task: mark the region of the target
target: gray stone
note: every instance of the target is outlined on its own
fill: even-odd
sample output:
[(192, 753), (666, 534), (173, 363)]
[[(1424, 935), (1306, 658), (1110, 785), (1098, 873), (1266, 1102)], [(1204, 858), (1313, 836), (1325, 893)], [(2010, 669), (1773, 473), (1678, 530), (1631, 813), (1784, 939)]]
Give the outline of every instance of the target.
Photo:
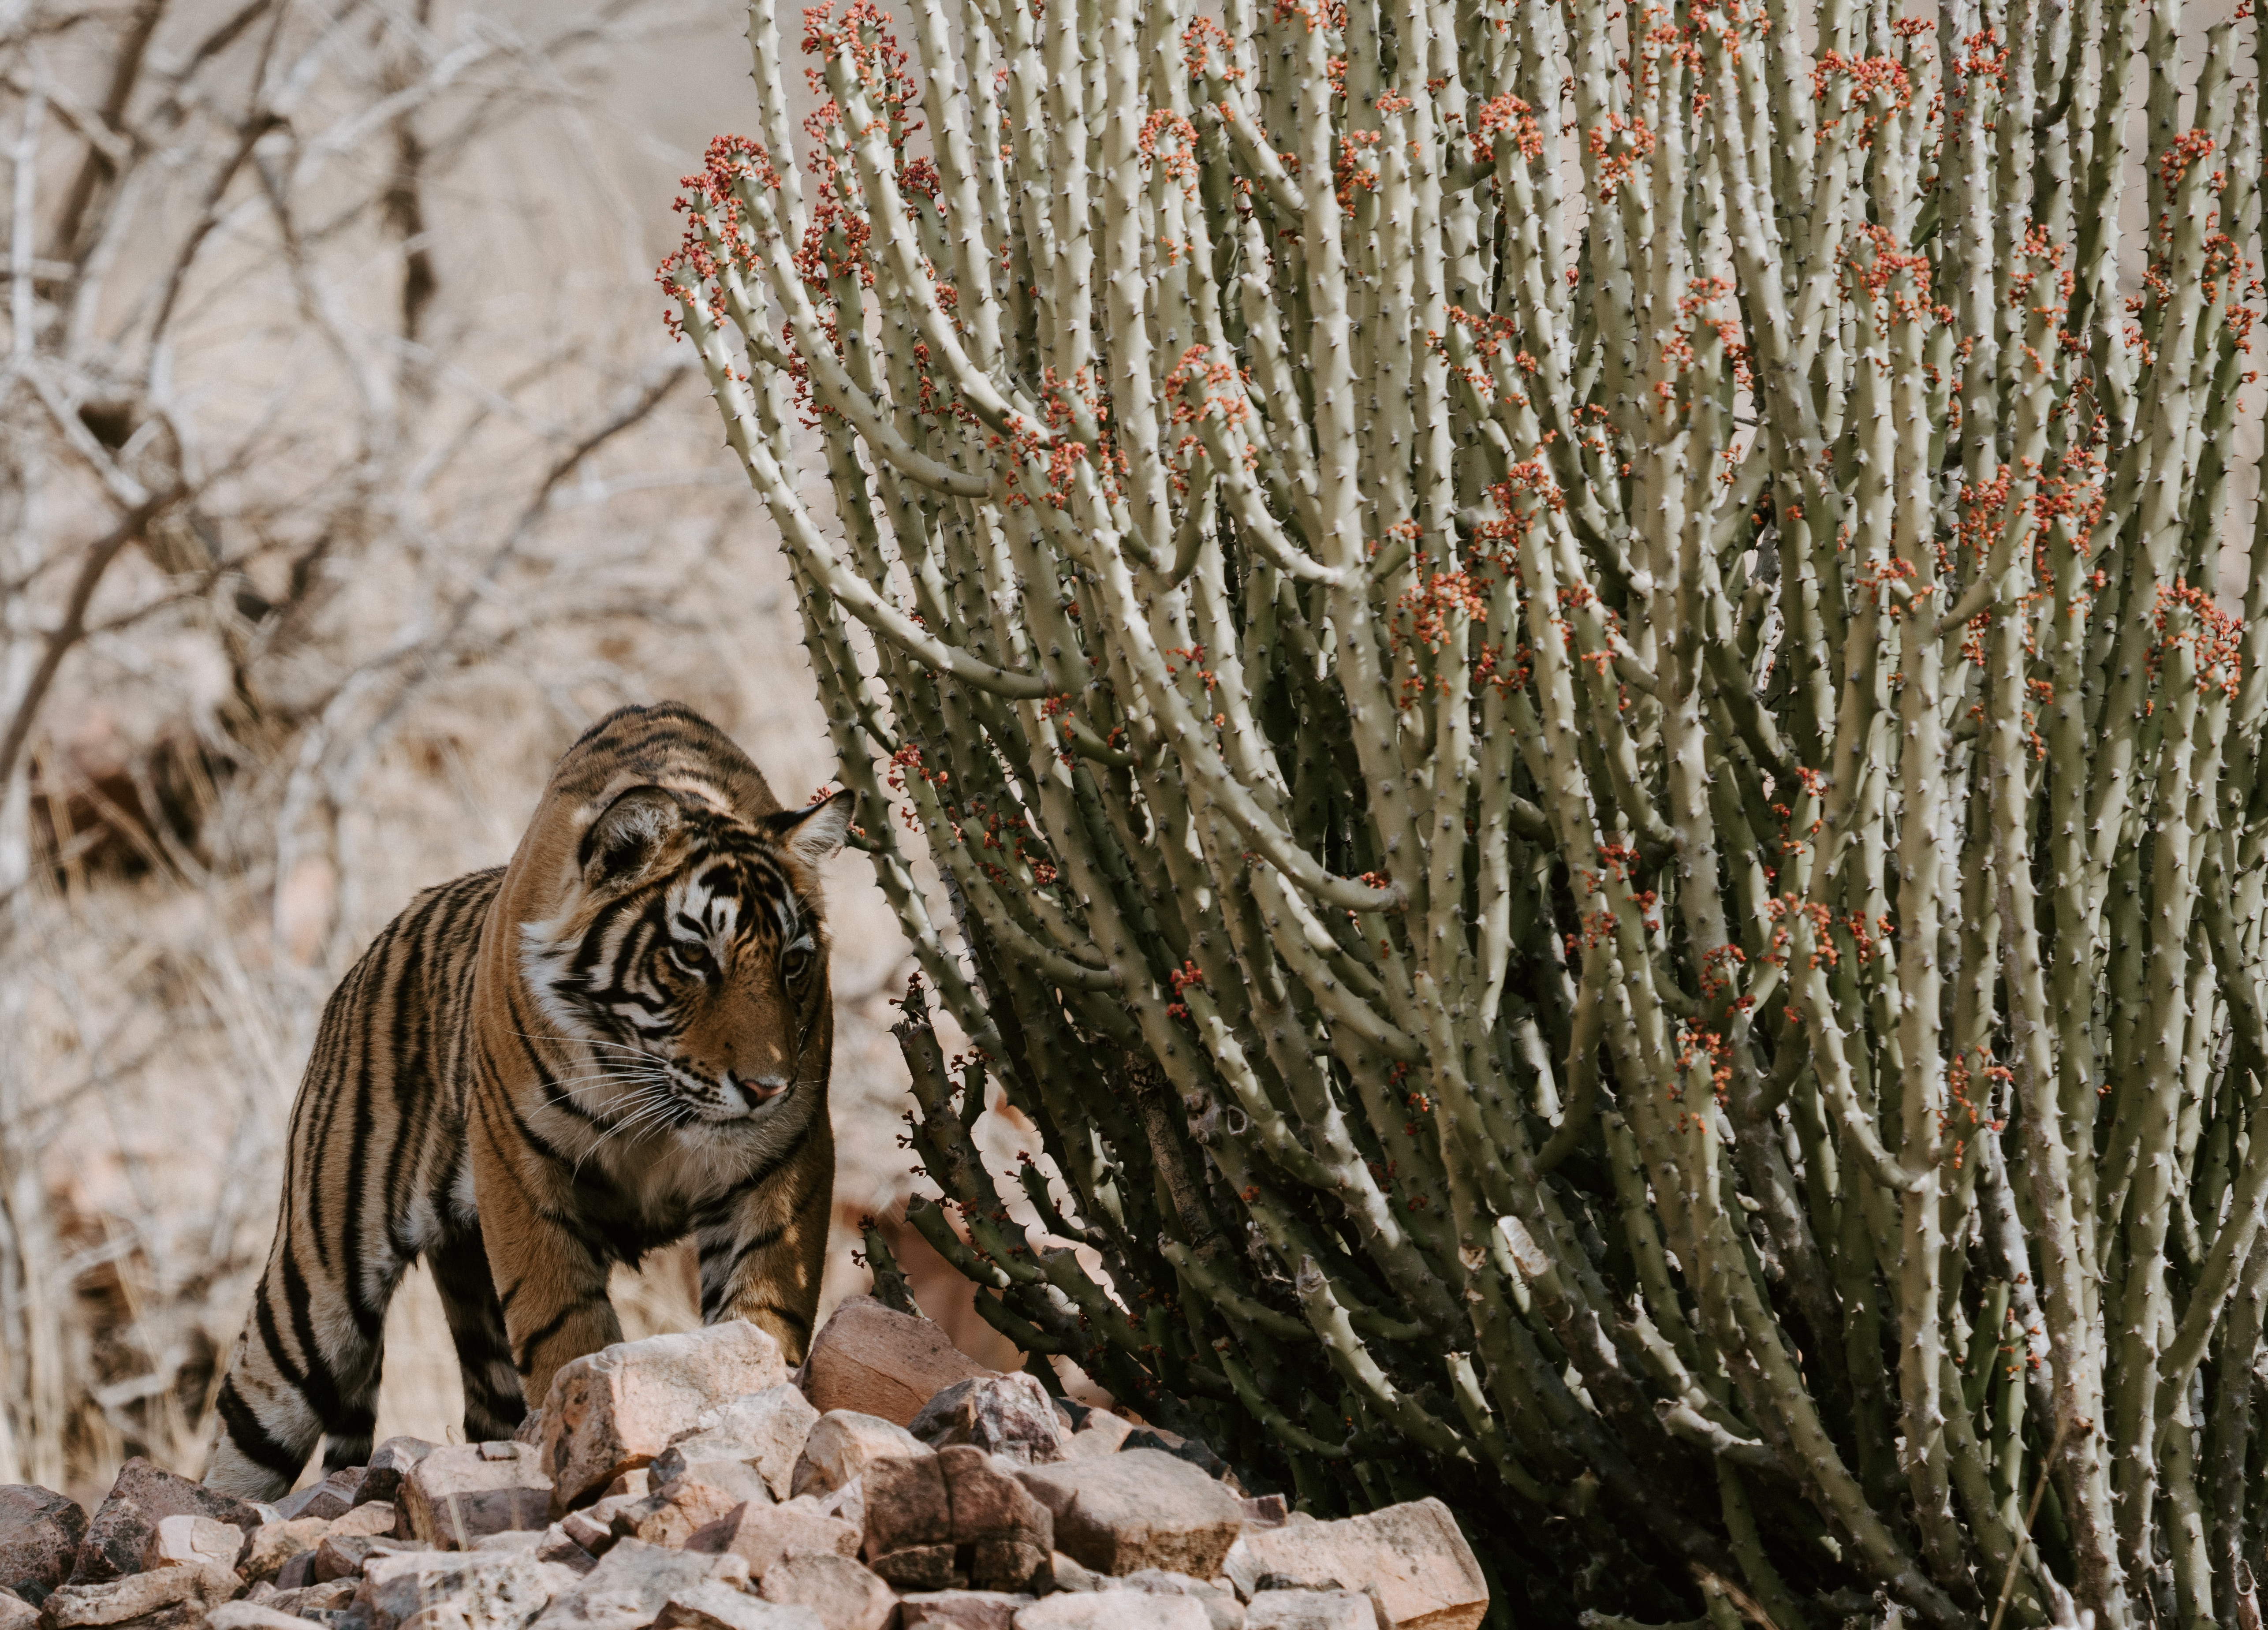
[(331, 1519), (342, 1516), (357, 1503), (356, 1496), (365, 1478), (366, 1468), (356, 1467), (335, 1471), (322, 1480), (291, 1494), (275, 1503), (278, 1514), (286, 1520), (303, 1517)]
[(1452, 1514), (1439, 1500), (1429, 1498), (1335, 1522), (1320, 1522), (1296, 1513), (1280, 1528), (1247, 1532), (1225, 1567), (1241, 1596), (1250, 1601), (1267, 1576), (1366, 1591), (1378, 1606), (1381, 1630), (1474, 1630), (1486, 1612), (1489, 1600), (1485, 1580)]
[(710, 1460), (736, 1460), (750, 1464), (762, 1475), (775, 1500), (785, 1500), (792, 1494), (793, 1473), (810, 1433), (821, 1416), (793, 1383), (783, 1383), (731, 1401), (701, 1414), (692, 1429), (677, 1436), (648, 1469), (657, 1486), (678, 1477), (693, 1465)]
[(47, 1595), (70, 1577), (89, 1523), (83, 1508), (64, 1495), (35, 1485), (0, 1485), (0, 1587), (35, 1609)]
[(438, 1447), (423, 1440), (408, 1436), (395, 1436), (378, 1444), (364, 1471), (364, 1474), (355, 1493), (355, 1505), (395, 1501), (401, 1482), (423, 1457)]
[(825, 1630), (821, 1619), (809, 1608), (770, 1603), (711, 1580), (674, 1591), (654, 1623), (654, 1630)]
[(552, 1603), (536, 1623), (549, 1630), (642, 1630), (652, 1624), (674, 1590), (706, 1581), (744, 1582), (747, 1577), (745, 1562), (731, 1555), (712, 1556), (669, 1549), (625, 1538), (614, 1545), (594, 1568)]
[(1336, 1589), (1325, 1591), (1292, 1590), (1262, 1590), (1254, 1595), (1247, 1609), (1244, 1621), (1247, 1630), (1380, 1630), (1371, 1598), (1359, 1590)]
[(897, 1599), (882, 1579), (849, 1558), (828, 1553), (789, 1553), (768, 1570), (760, 1590), (767, 1602), (810, 1608), (828, 1630), (885, 1630), (896, 1612)]
[(542, 1530), (551, 1522), (552, 1486), (538, 1463), (537, 1453), (526, 1445), (506, 1443), (492, 1446), (507, 1451), (499, 1457), (483, 1454), (486, 1445), (461, 1444), (436, 1449), (420, 1460), (399, 1490), (410, 1533), (420, 1543), (438, 1550), (468, 1550), (474, 1540), (502, 1530), (524, 1529)]
[(443, 1604), (453, 1604), (486, 1630), (525, 1630), (559, 1590), (574, 1582), (573, 1575), (523, 1553), (425, 1550), (372, 1557), (365, 1562), (363, 1581), (353, 1599), (351, 1614), (370, 1630), (396, 1630), (420, 1613)]
[(828, 1553), (846, 1557), (856, 1556), (862, 1533), (858, 1526), (824, 1513), (818, 1500), (804, 1497), (777, 1505), (749, 1502), (688, 1538), (686, 1549), (716, 1553), (730, 1551), (747, 1560), (752, 1577), (761, 1582), (773, 1565), (789, 1552)]
[(313, 1582), (326, 1583), (359, 1575), (364, 1562), (373, 1551), (376, 1542), (370, 1537), (327, 1535), (315, 1551), (313, 1567)]
[(63, 1586), (51, 1594), (41, 1607), (42, 1622), (61, 1630), (71, 1627), (119, 1625), (130, 1620), (144, 1620), (155, 1630), (197, 1625), (215, 1608), (241, 1594), (244, 1584), (232, 1571), (207, 1563), (188, 1563), (111, 1581)]
[(1054, 1547), (1100, 1573), (1125, 1574), (1145, 1567), (1160, 1567), (1207, 1578), (1215, 1573), (1242, 1527), (1242, 1506), (1237, 1497), (1186, 1462), (1161, 1450), (1131, 1449), (1113, 1457), (1075, 1460), (1024, 1469), (1020, 1479), (1053, 1516)]
[(351, 1603), (361, 1583), (359, 1577), (315, 1584), (304, 1589), (287, 1592), (275, 1590), (273, 1585), (256, 1586), (242, 1601), (256, 1601), (260, 1606), (298, 1616), (345, 1610)]
[(325, 1630), (324, 1622), (304, 1618), (263, 1603), (258, 1604), (242, 1600), (228, 1603), (213, 1611), (205, 1621), (210, 1630)]
[(1169, 1570), (1145, 1568), (1118, 1578), (1101, 1580), (1101, 1588), (1135, 1589), (1157, 1594), (1186, 1596), (1204, 1606), (1213, 1630), (1241, 1630), (1245, 1617), (1244, 1609), (1233, 1589)]
[(1015, 1630), (1208, 1630), (1209, 1622), (1201, 1604), (1190, 1597), (1130, 1590), (1108, 1590), (1095, 1592), (1061, 1592), (1046, 1597), (1015, 1615)]
[(824, 1415), (811, 1427), (791, 1478), (792, 1495), (823, 1495), (843, 1487), (861, 1478), (867, 1464), (876, 1458), (925, 1455), (933, 1451), (905, 1428), (881, 1418), (850, 1411), (835, 1411)]
[(1031, 1595), (979, 1589), (947, 1590), (902, 1595), (900, 1599), (902, 1630), (1012, 1630), (1015, 1613), (1037, 1600)]
[(949, 1386), (933, 1397), (909, 1425), (912, 1435), (935, 1448), (965, 1444), (1026, 1464), (1062, 1459), (1064, 1432), (1053, 1402), (1035, 1377), (1020, 1373), (976, 1377)]
[(165, 1516), (178, 1515), (201, 1516), (232, 1524), (248, 1534), (260, 1526), (261, 1518), (250, 1504), (164, 1471), (138, 1456), (125, 1462), (109, 1494), (89, 1523), (78, 1547), (70, 1581), (74, 1586), (103, 1582), (138, 1572), (151, 1533)]

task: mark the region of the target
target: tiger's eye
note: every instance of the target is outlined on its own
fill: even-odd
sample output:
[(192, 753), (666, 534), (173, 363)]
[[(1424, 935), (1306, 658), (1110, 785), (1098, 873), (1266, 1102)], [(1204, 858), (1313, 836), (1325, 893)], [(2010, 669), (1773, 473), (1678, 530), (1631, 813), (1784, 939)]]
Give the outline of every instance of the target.
[(699, 942), (673, 942), (672, 952), (682, 966), (692, 971), (698, 971), (706, 967), (711, 959), (709, 949)]

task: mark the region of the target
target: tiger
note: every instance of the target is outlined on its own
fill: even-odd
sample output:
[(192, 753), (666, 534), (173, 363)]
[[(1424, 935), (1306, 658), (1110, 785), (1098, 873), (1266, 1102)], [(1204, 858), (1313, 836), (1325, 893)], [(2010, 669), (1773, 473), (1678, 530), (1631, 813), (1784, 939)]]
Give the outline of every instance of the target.
[(372, 1450), (387, 1308), (408, 1268), (424, 1259), (437, 1285), (462, 1371), (466, 1442), (509, 1439), (563, 1365), (622, 1339), (608, 1290), (610, 1269), (689, 1235), (697, 1247), (702, 1322), (748, 1319), (799, 1363), (813, 1332), (831, 1212), (835, 1153), (828, 1103), (834, 1025), (821, 869), (848, 841), (856, 800), (845, 790), (797, 811), (784, 810), (755, 765), (725, 734), (684, 704), (621, 708), (592, 726), (563, 755), (511, 861), (424, 891), (381, 933), (328, 999), (291, 1114), (278, 1220), (265, 1266), (218, 1390), (207, 1485), (239, 1497), (273, 1501), (296, 1485), (320, 1439), (327, 1471), (364, 1464)]

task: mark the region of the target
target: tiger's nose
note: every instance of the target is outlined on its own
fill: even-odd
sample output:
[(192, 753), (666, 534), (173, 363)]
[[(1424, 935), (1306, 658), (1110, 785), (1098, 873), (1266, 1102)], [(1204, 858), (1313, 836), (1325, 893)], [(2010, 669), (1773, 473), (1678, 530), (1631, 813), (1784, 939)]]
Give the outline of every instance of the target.
[(772, 1074), (751, 1076), (728, 1073), (726, 1079), (729, 1084), (737, 1086), (753, 1105), (763, 1103), (778, 1095), (789, 1083), (784, 1075)]

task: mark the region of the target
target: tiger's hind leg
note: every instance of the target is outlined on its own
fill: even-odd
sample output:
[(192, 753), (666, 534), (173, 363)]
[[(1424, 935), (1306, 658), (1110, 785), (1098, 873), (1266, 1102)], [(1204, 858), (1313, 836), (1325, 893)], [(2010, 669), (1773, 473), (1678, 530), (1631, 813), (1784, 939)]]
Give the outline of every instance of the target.
[(319, 1440), (326, 1440), (326, 1469), (366, 1464), (372, 1445), (382, 1360), (383, 1316), (402, 1269), (393, 1261), (360, 1264), (359, 1285), (326, 1263), (303, 1264), (288, 1206), (246, 1327), (237, 1342), (216, 1405), (220, 1427), (205, 1480), (211, 1486), (240, 1497), (273, 1501), (293, 1487)]
[(503, 1309), (494, 1286), (482, 1238), (477, 1228), (453, 1230), (427, 1253), (459, 1356), (463, 1387), (465, 1441), (475, 1443), (508, 1440), (527, 1412), (511, 1348)]

